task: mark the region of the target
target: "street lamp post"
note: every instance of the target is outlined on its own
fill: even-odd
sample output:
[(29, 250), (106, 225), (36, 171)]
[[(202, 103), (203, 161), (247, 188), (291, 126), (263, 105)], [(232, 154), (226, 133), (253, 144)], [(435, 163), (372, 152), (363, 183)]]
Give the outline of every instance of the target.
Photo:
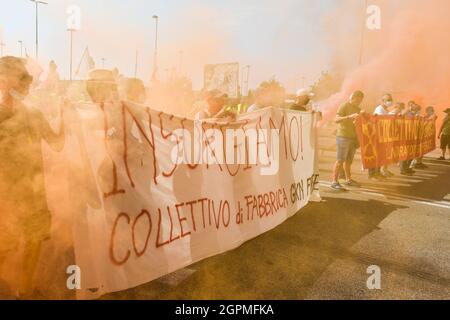
[(246, 86), (247, 97), (249, 93), (249, 86), (250, 70), (251, 66), (249, 65), (246, 66), (247, 70)]
[(240, 94), (242, 98), (243, 94), (244, 90), (243, 91), (244, 85), (244, 73), (245, 67), (242, 67), (241, 70), (241, 74), (240, 89)]
[(38, 29), (39, 26), (38, 21), (38, 10), (39, 4), (43, 4), (47, 5), (49, 3), (39, 0), (30, 0), (30, 1), (35, 3), (35, 10), (36, 14), (35, 19), (36, 24), (35, 29), (36, 33), (35, 37), (36, 43), (36, 60), (38, 60), (39, 44), (39, 36)]
[(73, 28), (69, 28), (68, 30), (70, 33), (70, 74), (69, 78), (71, 82), (73, 79), (73, 33), (78, 30)]
[(155, 27), (156, 25), (155, 34), (155, 45), (154, 54), (153, 69), (152, 80), (156, 80), (157, 78), (158, 67), (157, 66), (157, 59), (158, 41), (158, 24), (159, 18), (157, 15), (153, 15), (152, 17), (155, 21)]
[(20, 56), (22, 59), (23, 55), (23, 42), (24, 41), (20, 40), (18, 42), (20, 46)]
[(6, 45), (4, 42), (0, 41), (0, 56), (3, 57), (4, 52), (4, 48)]

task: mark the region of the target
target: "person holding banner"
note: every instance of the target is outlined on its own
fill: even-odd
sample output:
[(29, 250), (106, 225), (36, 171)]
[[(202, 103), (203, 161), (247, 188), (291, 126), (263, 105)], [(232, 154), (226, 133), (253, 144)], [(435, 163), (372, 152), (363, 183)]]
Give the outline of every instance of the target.
[[(402, 175), (410, 176), (414, 174), (416, 172), (411, 167), (412, 160), (399, 161), (401, 174)], [(417, 114), (417, 107), (416, 102), (412, 100), (408, 102), (408, 109), (404, 111), (402, 115), (406, 117), (415, 117)]]
[[(421, 169), (426, 169), (429, 167), (423, 163), (423, 156), (413, 160), (411, 166), (412, 168)], [(430, 106), (428, 107), (427, 107), (425, 112), (426, 112), (425, 117), (428, 121), (429, 120), (435, 121), (437, 118), (436, 113), (435, 115), (434, 107)], [(420, 106), (417, 106), (419, 113), (415, 115), (420, 116), (420, 112), (421, 108)]]
[(26, 106), (22, 101), (28, 95), (33, 78), (26, 68), (25, 60), (16, 57), (8, 56), (0, 59), (0, 92), (2, 99), (0, 106), (0, 206), (2, 211), (0, 221), (0, 270), (6, 259), (20, 248), (20, 242), (25, 243), (22, 255), (21, 282), (19, 290), (20, 295), (31, 296), (33, 292), (33, 279), (43, 242), (50, 237), (51, 215), (47, 202), (44, 175), (43, 153), (41, 146), (42, 140), (46, 141), (53, 150), (59, 151), (63, 150), (65, 139), (61, 109), (61, 122), (59, 134), (54, 133), (48, 122), (40, 111)]
[(255, 102), (251, 105), (248, 108), (246, 112), (249, 113), (257, 111), (265, 108), (270, 106), (270, 93), (267, 88), (258, 88), (255, 93)]
[(292, 110), (303, 111), (308, 111), (308, 106), (314, 96), (314, 94), (310, 89), (302, 88), (304, 89), (299, 89), (296, 93), (296, 100), (294, 104), (290, 106), (291, 111)]
[[(426, 169), (429, 167), (422, 163), (423, 157), (419, 157), (412, 160), (410, 168), (413, 169)], [(416, 104), (415, 107), (415, 115), (416, 117), (420, 117), (422, 108), (420, 105)], [(431, 114), (428, 114), (429, 110), (430, 110), (428, 106), (425, 117), (429, 119), (434, 119), (433, 114), (434, 114), (434, 110), (432, 107)]]
[(354, 123), (357, 117), (364, 112), (359, 108), (364, 98), (364, 93), (360, 91), (356, 91), (350, 96), (349, 101), (341, 105), (338, 110), (335, 120), (338, 126), (336, 141), (337, 147), (337, 160), (334, 166), (333, 177), (333, 181), (331, 185), (331, 188), (338, 191), (345, 190), (343, 186), (339, 182), (339, 172), (344, 168), (345, 178), (346, 180), (345, 185), (358, 187), (360, 185), (352, 179), (351, 171), (351, 167), (356, 150), (359, 148), (359, 144)]
[[(405, 175), (410, 176), (414, 174), (414, 172), (410, 167), (410, 161), (399, 161), (400, 173), (401, 175)], [(392, 111), (389, 112), (389, 115), (398, 116), (403, 116), (405, 113), (405, 104), (402, 102), (397, 102), (394, 107)]]
[(402, 102), (397, 102), (394, 107), (389, 113), (389, 115), (395, 115), (399, 116), (403, 115), (403, 114), (405, 108), (405, 104)]
[(450, 108), (447, 108), (444, 112), (447, 114), (443, 122), (439, 131), (438, 137), (440, 140), (440, 145), (442, 152), (442, 156), (438, 159), (441, 160), (446, 160), (445, 156), (446, 154), (446, 150), (448, 149), (450, 154)]
[[(389, 109), (389, 108), (393, 106), (393, 99), (391, 94), (385, 94), (382, 98), (382, 104), (376, 107), (375, 112), (374, 110), (374, 115), (379, 116), (387, 115), (390, 114)], [(382, 169), (378, 168), (369, 169), (369, 178), (381, 179), (391, 177), (394, 175), (390, 170), (389, 172), (388, 166), (383, 166), (383, 168)]]
[(120, 82), (121, 86), (120, 85), (121, 96), (124, 100), (139, 104), (144, 104), (146, 100), (146, 90), (143, 81), (137, 78), (122, 78)]
[(228, 95), (218, 90), (213, 90), (205, 93), (205, 100), (208, 106), (203, 110), (197, 113), (194, 120), (200, 121), (198, 120), (213, 119), (223, 119), (234, 120), (236, 117), (234, 113), (230, 111), (226, 110), (226, 106)]
[(430, 120), (437, 120), (437, 115), (435, 113), (434, 107), (432, 106), (430, 106), (426, 108), (426, 117)]

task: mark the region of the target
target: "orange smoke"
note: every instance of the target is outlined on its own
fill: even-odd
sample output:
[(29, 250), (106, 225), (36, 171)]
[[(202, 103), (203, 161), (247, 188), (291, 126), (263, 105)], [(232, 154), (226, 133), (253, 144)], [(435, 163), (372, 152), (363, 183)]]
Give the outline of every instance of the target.
[[(374, 105), (364, 106), (370, 111), (375, 107), (375, 103), (379, 101), (383, 93), (389, 92), (393, 94), (396, 101), (407, 102), (412, 99), (424, 107), (433, 105), (439, 117), (443, 117), (442, 110), (450, 106), (450, 43), (448, 39), (448, 30), (450, 30), (450, 20), (448, 16), (450, 9), (450, 0), (436, 0), (431, 2), (422, 0), (414, 0), (406, 1), (402, 0), (394, 5), (388, 4), (381, 6), (382, 22), (381, 30), (374, 31), (366, 30), (366, 36), (364, 58), (365, 63), (358, 67), (347, 71), (345, 80), (340, 91), (321, 103), (326, 119), (332, 119), (339, 104), (346, 100), (353, 90), (362, 89), (368, 96), (367, 102)], [(352, 48), (346, 48), (352, 51), (359, 47), (359, 42), (355, 41)], [(384, 1), (378, 0), (379, 5)], [(335, 62), (339, 62), (338, 56)], [(392, 15), (394, 9), (396, 13)], [(358, 36), (354, 37), (359, 40)]]

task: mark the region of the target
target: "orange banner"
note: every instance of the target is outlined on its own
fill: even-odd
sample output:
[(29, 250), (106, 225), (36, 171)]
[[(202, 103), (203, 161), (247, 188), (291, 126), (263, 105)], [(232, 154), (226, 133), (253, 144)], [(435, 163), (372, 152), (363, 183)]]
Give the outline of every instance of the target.
[(423, 117), (387, 116), (379, 116), (368, 115), (359, 117), (356, 121), (356, 129), (361, 147), (361, 156), (364, 169), (375, 168), (405, 160), (409, 160), (420, 157), (432, 151), (436, 148), (436, 129), (435, 120), (430, 120)]

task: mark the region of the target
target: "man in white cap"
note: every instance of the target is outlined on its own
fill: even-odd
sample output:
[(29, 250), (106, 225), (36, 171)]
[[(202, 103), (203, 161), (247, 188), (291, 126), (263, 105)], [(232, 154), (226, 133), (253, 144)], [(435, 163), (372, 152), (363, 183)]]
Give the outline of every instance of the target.
[(314, 93), (309, 89), (304, 88), (300, 89), (296, 92), (296, 100), (294, 104), (290, 107), (290, 109), (300, 111), (308, 111), (308, 105), (313, 97), (314, 97)]

